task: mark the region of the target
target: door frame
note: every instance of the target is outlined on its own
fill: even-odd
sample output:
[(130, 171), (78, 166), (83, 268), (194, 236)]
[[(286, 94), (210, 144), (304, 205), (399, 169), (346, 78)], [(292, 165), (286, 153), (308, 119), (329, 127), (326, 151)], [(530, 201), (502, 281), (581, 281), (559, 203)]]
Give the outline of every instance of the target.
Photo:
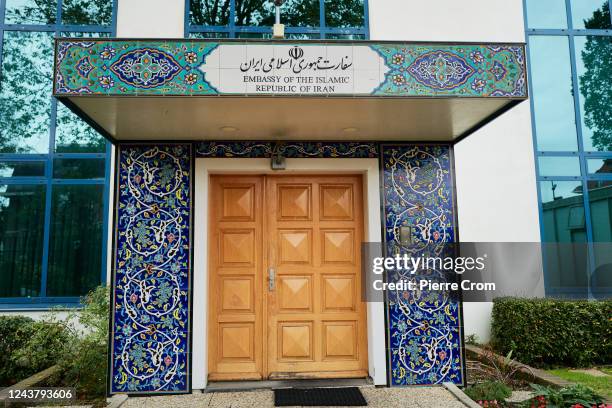
[[(208, 253), (208, 212), (209, 176), (213, 174), (243, 174), (247, 175), (264, 174), (282, 175), (287, 174), (363, 174), (364, 238), (367, 242), (382, 242), (381, 225), (380, 174), (378, 158), (300, 158), (286, 159), (286, 170), (273, 172), (270, 168), (270, 159), (264, 158), (195, 158), (195, 188), (193, 236), (194, 242), (193, 292), (192, 305), (193, 309), (192, 364), (192, 389), (206, 389), (208, 372)], [(387, 385), (385, 339), (378, 334), (385, 331), (384, 303), (367, 303), (366, 308), (367, 313), (368, 371), (375, 385)], [(337, 168), (339, 159), (342, 163), (341, 169)]]

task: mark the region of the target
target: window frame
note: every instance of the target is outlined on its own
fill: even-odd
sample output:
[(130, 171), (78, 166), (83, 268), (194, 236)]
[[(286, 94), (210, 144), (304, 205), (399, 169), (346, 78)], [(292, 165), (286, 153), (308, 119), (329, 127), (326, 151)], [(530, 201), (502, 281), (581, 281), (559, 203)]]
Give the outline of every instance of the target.
[[(112, 144), (107, 140), (105, 144), (106, 152), (94, 153), (55, 153), (55, 139), (57, 124), (58, 101), (50, 93), (51, 103), (50, 108), (48, 153), (0, 153), (0, 161), (25, 162), (35, 160), (46, 162), (44, 176), (34, 177), (0, 177), (0, 185), (10, 184), (19, 185), (41, 184), (46, 186), (43, 245), (40, 296), (34, 297), (20, 297), (0, 298), (0, 310), (18, 309), (43, 310), (58, 306), (73, 307), (81, 307), (80, 297), (50, 297), (46, 295), (50, 244), (52, 199), (54, 186), (61, 185), (103, 185), (103, 212), (101, 268), (100, 273), (100, 283), (105, 285), (107, 276), (108, 224), (110, 200), (110, 182), (112, 159)], [(68, 25), (62, 24), (62, 10), (64, 0), (57, 0), (56, 23), (36, 25), (28, 24), (5, 24), (6, 0), (0, 0), (0, 77), (1, 77), (4, 37), (4, 32), (49, 32), (58, 37), (67, 32), (74, 33), (107, 33), (112, 37), (116, 36), (117, 8), (118, 0), (112, 0), (111, 26), (91, 25)], [(105, 159), (104, 177), (88, 179), (61, 179), (53, 178), (53, 159), (81, 159), (85, 160), (100, 159)]]
[[(235, 5), (235, 0), (229, 0), (230, 6), (229, 24), (225, 26), (191, 25), (190, 20), (190, 6), (191, 0), (185, 0), (184, 38), (190, 38), (190, 34), (215, 33), (226, 33), (228, 39), (235, 39), (237, 34), (251, 33), (264, 34), (272, 34), (272, 27), (264, 26), (237, 26), (234, 21)], [(320, 34), (319, 39), (324, 40), (330, 35), (362, 35), (365, 41), (369, 39), (369, 11), (368, 0), (364, 0), (364, 28), (349, 28), (327, 27), (325, 23), (325, 0), (319, 0), (319, 18), (320, 26), (316, 27), (285, 27), (285, 34)], [(281, 24), (283, 17), (281, 8)]]
[[(576, 55), (576, 37), (595, 36), (612, 37), (612, 29), (573, 29), (572, 2), (577, 0), (564, 0), (568, 28), (562, 29), (538, 29), (530, 28), (527, 10), (527, 3), (531, 0), (523, 0), (523, 13), (525, 29), (528, 76), (532, 75), (530, 55), (530, 38), (537, 36), (562, 36), (568, 38), (575, 124), (578, 150), (572, 151), (556, 151), (538, 150), (534, 99), (530, 98), (532, 136), (534, 150), (534, 159), (536, 173), (540, 236), (543, 243), (545, 238), (545, 233), (543, 219), (543, 210), (540, 181), (581, 181), (588, 252), (588, 275), (592, 277), (596, 266), (588, 181), (612, 181), (612, 174), (588, 174), (588, 159), (612, 159), (612, 151), (605, 152), (595, 151), (585, 151), (583, 138), (580, 94)], [(580, 166), (580, 176), (541, 176), (539, 166), (539, 157), (578, 157)], [(545, 296), (565, 295), (565, 291), (553, 290), (549, 283), (546, 256), (543, 257)], [(533, 96), (532, 81), (528, 81), (529, 93)], [(589, 283), (588, 294), (589, 298), (595, 298)], [(611, 11), (611, 25), (612, 23), (612, 0), (607, 0)]]

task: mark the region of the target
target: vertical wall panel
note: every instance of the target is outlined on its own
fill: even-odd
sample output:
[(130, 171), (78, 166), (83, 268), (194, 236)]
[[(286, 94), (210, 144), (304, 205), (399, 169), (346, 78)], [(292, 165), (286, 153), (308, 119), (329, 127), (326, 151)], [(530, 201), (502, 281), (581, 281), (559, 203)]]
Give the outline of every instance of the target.
[(192, 157), (190, 144), (118, 145), (117, 186), (115, 209), (115, 240), (114, 257), (110, 362), (110, 392), (146, 393), (157, 392), (189, 392), (190, 302), (191, 246), (191, 197)]
[[(385, 231), (384, 236), (387, 256), (405, 255), (416, 257), (453, 255), (454, 248), (446, 244), (456, 242), (455, 208), (452, 160), (452, 147), (448, 145), (382, 145), (381, 150), (382, 159)], [(460, 384), (464, 382), (461, 338), (462, 334), (461, 309), (460, 300), (446, 292), (410, 291), (397, 291), (387, 292), (388, 346), (391, 385), (423, 385), (450, 382)], [(406, 272), (388, 272), (388, 281), (397, 281), (405, 279), (418, 281), (421, 277), (438, 281), (447, 281), (454, 278), (446, 275), (441, 271), (431, 270), (420, 276), (399, 275)], [(404, 235), (411, 234), (408, 242), (400, 239), (400, 228), (405, 226)]]

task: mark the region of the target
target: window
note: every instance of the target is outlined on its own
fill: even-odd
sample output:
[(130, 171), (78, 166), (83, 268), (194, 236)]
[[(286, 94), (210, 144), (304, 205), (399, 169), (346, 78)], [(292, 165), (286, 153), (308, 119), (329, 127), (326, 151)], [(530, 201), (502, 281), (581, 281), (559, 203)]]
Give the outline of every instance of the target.
[[(534, 141), (536, 149), (544, 259), (547, 295), (559, 295), (599, 297), (612, 295), (612, 169), (612, 54), (612, 19), (610, 13), (611, 0), (524, 0), (529, 52), (530, 87)], [(571, 265), (566, 258), (570, 251), (575, 251)]]
[(105, 280), (106, 217), (109, 191), (108, 180), (111, 147), (101, 135), (52, 97), (53, 39), (58, 36), (91, 37), (110, 36), (114, 33), (116, 0), (5, 0), (0, 2), (0, 307), (44, 307), (56, 304), (78, 304), (78, 298)]
[[(273, 0), (186, 0), (188, 14), (186, 20), (187, 36), (193, 38), (271, 38), (272, 26), (275, 20), (275, 8)], [(292, 39), (368, 39), (367, 8), (367, 0), (286, 0), (281, 7), (281, 23), (285, 24), (285, 37)]]

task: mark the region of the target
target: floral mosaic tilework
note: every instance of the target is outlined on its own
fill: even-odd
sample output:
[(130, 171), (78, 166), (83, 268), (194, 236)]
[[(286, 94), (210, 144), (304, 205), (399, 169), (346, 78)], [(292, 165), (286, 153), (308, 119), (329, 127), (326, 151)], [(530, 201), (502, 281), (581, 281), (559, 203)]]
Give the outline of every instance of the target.
[[(156, 41), (123, 41), (68, 39), (57, 40), (54, 91), (57, 96), (80, 94), (113, 95), (217, 95), (221, 93), (210, 84), (203, 69), (207, 65), (206, 57), (223, 42), (202, 40)], [(387, 70), (382, 83), (372, 92), (372, 96), (409, 96), (500, 97), (518, 97), (523, 98), (527, 96), (524, 46), (518, 45), (461, 45), (394, 43), (379, 44), (367, 42), (337, 44), (369, 47), (377, 52)], [(350, 62), (356, 76), (362, 68)], [(377, 65), (377, 61), (369, 61), (370, 65)]]
[(268, 141), (208, 141), (196, 143), (196, 157), (232, 157), (255, 158), (270, 158), (275, 150), (284, 157), (289, 158), (379, 158), (378, 145), (374, 143), (346, 142), (282, 142), (277, 145), (276, 142)]
[(385, 44), (372, 46), (384, 59), (389, 69), (386, 74), (385, 82), (374, 91), (374, 95), (401, 96), (431, 94), (435, 96), (505, 97), (523, 97), (527, 96), (525, 57), (524, 47), (516, 45), (458, 45), (439, 47), (428, 45)]
[[(384, 191), (385, 247), (388, 256), (407, 254), (414, 257), (423, 256), (446, 256), (451, 254), (456, 235), (451, 152), (450, 145), (381, 145)], [(448, 381), (458, 384), (464, 383), (461, 339), (462, 329), (460, 300), (443, 291), (387, 291), (388, 336), (391, 370), (391, 386), (439, 384)], [(416, 280), (425, 277), (438, 281), (448, 281), (455, 278), (433, 269), (415, 276), (406, 271), (388, 272), (387, 281)], [(400, 227), (410, 227), (410, 245), (400, 239)]]
[(189, 323), (191, 230), (191, 144), (167, 144), (163, 145), (118, 145), (115, 256), (113, 280), (113, 301), (110, 367), (110, 393), (189, 392)]
[(205, 79), (205, 74), (197, 69), (205, 61), (206, 57), (218, 44), (209, 42), (177, 41), (143, 41), (67, 40), (57, 42), (56, 53), (56, 69), (54, 87), (54, 93), (64, 95), (76, 94), (147, 95), (213, 95), (217, 93)]

